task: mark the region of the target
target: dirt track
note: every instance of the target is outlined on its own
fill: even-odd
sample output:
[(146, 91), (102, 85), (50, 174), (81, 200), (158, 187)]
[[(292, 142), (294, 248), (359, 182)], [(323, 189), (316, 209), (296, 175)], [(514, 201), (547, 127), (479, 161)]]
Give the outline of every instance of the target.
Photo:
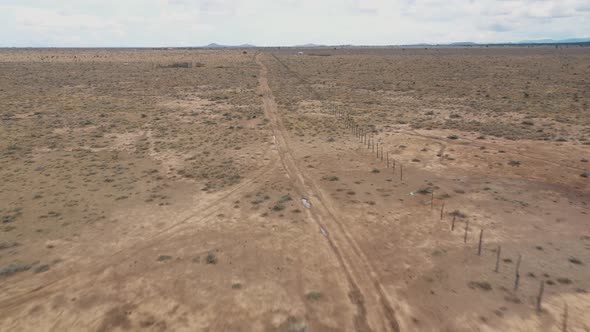
[(338, 220), (339, 216), (317, 189), (315, 183), (304, 175), (291, 154), (288, 135), (282, 124), (273, 95), (267, 80), (268, 70), (263, 62), (264, 54), (259, 54), (256, 61), (261, 67), (260, 83), (264, 106), (265, 114), (271, 121), (273, 135), (277, 140), (277, 145), (283, 166), (289, 176), (293, 181), (301, 197), (309, 199), (313, 207), (307, 211), (308, 216), (321, 228), (328, 232), (326, 238), (339, 262), (349, 282), (349, 297), (353, 304), (357, 306), (357, 312), (354, 323), (359, 331), (368, 331), (374, 329), (400, 331), (399, 326), (392, 307), (382, 285), (378, 279), (366, 257), (359, 248), (350, 235)]

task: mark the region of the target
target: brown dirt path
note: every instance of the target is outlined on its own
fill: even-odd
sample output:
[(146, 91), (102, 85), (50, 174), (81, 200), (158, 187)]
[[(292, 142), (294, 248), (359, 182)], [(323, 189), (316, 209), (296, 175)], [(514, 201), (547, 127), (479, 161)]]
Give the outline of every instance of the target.
[(311, 178), (307, 177), (301, 170), (289, 147), (290, 139), (282, 123), (272, 91), (268, 84), (268, 70), (264, 63), (265, 54), (261, 53), (255, 58), (261, 69), (259, 79), (265, 114), (270, 121), (275, 142), (284, 168), (301, 198), (307, 198), (312, 204), (312, 208), (306, 210), (308, 217), (316, 223), (328, 241), (332, 250), (342, 267), (349, 283), (349, 298), (357, 309), (355, 320), (355, 325), (358, 331), (372, 331), (376, 330), (393, 331), (400, 330), (393, 308), (383, 286), (366, 256), (355, 242), (351, 235), (343, 226), (336, 210)]

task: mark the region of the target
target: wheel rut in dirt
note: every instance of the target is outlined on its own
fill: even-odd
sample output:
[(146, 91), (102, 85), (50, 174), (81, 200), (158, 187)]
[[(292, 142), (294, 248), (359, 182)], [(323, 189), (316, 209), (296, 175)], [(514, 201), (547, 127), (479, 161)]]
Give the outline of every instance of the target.
[(268, 83), (268, 70), (262, 59), (265, 54), (259, 53), (256, 57), (256, 61), (262, 70), (259, 79), (260, 89), (263, 99), (264, 112), (270, 122), (282, 165), (296, 190), (301, 197), (312, 201), (314, 208), (306, 210), (307, 216), (315, 222), (320, 230), (328, 230), (327, 235), (322, 232), (340, 265), (349, 284), (349, 298), (352, 304), (356, 306), (357, 313), (354, 322), (357, 331), (371, 331), (375, 329), (389, 331), (401, 331), (396, 316), (382, 284), (377, 277), (367, 258), (346, 229), (342, 224), (330, 203), (322, 194), (317, 185), (302, 172), (291, 152), (289, 145), (289, 137), (282, 123), (274, 97)]

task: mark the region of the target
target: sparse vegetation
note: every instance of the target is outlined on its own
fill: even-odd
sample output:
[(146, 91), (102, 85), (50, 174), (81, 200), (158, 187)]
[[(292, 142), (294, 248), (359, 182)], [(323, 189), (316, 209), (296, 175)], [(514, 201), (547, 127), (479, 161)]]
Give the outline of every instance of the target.
[[(237, 49), (0, 50), (0, 117), (3, 131), (0, 137), (0, 235), (0, 276), (6, 281), (4, 298), (10, 307), (0, 329), (30, 330), (38, 326), (64, 326), (73, 321), (79, 329), (111, 330), (144, 328), (156, 330), (199, 329), (306, 331), (310, 329), (359, 330), (379, 329), (379, 319), (394, 326), (399, 317), (388, 314), (394, 290), (404, 294), (407, 317), (401, 317), (402, 329), (428, 330), (457, 325), (457, 316), (441, 315), (436, 319), (420, 318), (420, 313), (441, 312), (450, 305), (466, 328), (514, 328), (534, 330), (540, 321), (558, 321), (534, 316), (531, 304), (541, 282), (547, 282), (547, 311), (558, 318), (554, 299), (588, 290), (586, 251), (590, 234), (585, 234), (590, 116), (586, 111), (590, 96), (584, 89), (590, 76), (589, 55), (585, 48), (491, 47), (318, 48), (323, 57), (297, 56), (291, 48)], [(211, 313), (235, 301), (231, 319), (219, 323)], [(571, 299), (572, 325), (588, 322)], [(518, 291), (512, 290), (517, 262), (523, 277)], [(116, 288), (116, 282), (137, 278), (142, 282)], [(116, 289), (118, 299), (133, 299), (126, 304), (101, 291)], [(379, 142), (378, 157), (364, 139)], [(87, 307), (98, 315), (83, 315), (77, 308)], [(481, 257), (477, 253), (479, 234), (483, 234)], [(46, 312), (58, 307), (59, 318)], [(199, 61), (207, 65), (189, 67)]]
[(470, 281), (468, 284), (469, 287), (473, 289), (478, 289), (486, 291), (488, 291), (492, 290), (492, 287), (490, 283), (488, 282), (482, 281), (484, 282), (478, 281)]
[(453, 216), (455, 216), (459, 218), (465, 218), (467, 217), (466, 213), (463, 212), (459, 210), (455, 210), (449, 213)]
[(27, 271), (31, 269), (32, 266), (29, 264), (13, 263), (0, 269), (0, 277), (6, 277), (11, 276), (19, 272)]
[(510, 160), (508, 163), (508, 165), (513, 166), (520, 166), (521, 164), (521, 162), (517, 160)]
[(285, 194), (287, 195), (283, 195), (272, 207), (272, 210), (275, 211), (281, 211), (285, 209), (285, 203), (292, 200), (290, 194)]
[(51, 268), (50, 267), (48, 264), (44, 264), (39, 266), (34, 269), (34, 273), (42, 273), (47, 271)]
[(420, 188), (416, 191), (416, 192), (420, 194), (424, 194), (423, 195), (432, 193), (433, 191), (432, 187), (422, 187)]
[(322, 298), (322, 294), (318, 292), (314, 291), (313, 291), (306, 294), (306, 298), (311, 301), (317, 301), (321, 299)]
[(218, 260), (217, 256), (213, 252), (209, 252), (206, 257), (206, 263), (209, 264), (217, 264)]

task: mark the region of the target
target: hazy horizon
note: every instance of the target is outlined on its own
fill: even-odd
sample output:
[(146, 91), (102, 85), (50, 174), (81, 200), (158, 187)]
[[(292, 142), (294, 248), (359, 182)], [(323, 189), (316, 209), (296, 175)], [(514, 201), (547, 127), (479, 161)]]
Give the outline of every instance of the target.
[(524, 40), (586, 38), (590, 29), (590, 2), (582, 0), (553, 1), (547, 0), (512, 0), (500, 1), (486, 0), (477, 2), (472, 0), (401, 0), (397, 1), (375, 0), (317, 1), (297, 0), (153, 0), (105, 1), (91, 0), (83, 1), (65, 0), (57, 4), (31, 0), (4, 0), (0, 5), (0, 47), (197, 47), (215, 43), (223, 45), (290, 46), (307, 44), (387, 46), (425, 43), (440, 44), (457, 42), (498, 43), (519, 42)]

